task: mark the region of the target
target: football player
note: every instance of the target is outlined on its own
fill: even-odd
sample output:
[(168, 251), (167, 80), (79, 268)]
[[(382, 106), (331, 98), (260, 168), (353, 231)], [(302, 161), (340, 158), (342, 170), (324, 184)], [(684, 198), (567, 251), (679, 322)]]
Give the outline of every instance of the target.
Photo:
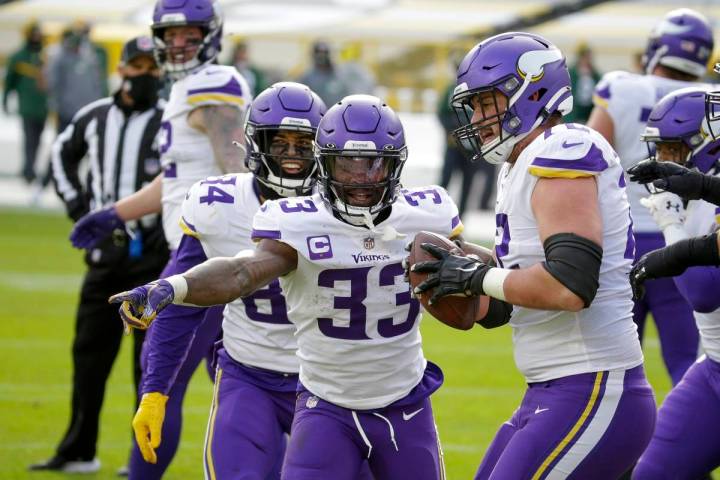
[[(217, 353), (219, 366), (211, 415), (206, 437), (204, 459), (207, 478), (231, 478), (241, 472), (254, 478), (278, 478), (285, 447), (284, 434), (290, 434), (298, 377), (297, 345), (294, 336), (295, 329), (288, 319), (286, 302), (277, 280), (252, 295), (227, 304), (223, 321), (223, 346)], [(245, 127), (248, 173), (211, 177), (193, 185), (183, 202), (181, 222), (184, 233), (177, 252), (178, 258), (193, 259), (188, 268), (214, 257), (235, 255), (238, 251), (254, 247), (251, 238), (252, 218), (265, 200), (310, 194), (315, 181), (316, 166), (313, 155), (313, 143), (318, 124), (326, 109), (324, 102), (304, 85), (288, 82), (275, 84), (258, 95), (249, 109)], [(154, 322), (155, 335), (145, 347), (148, 355), (141, 404), (133, 425), (143, 458), (152, 464), (158, 460), (154, 450), (160, 445), (162, 423), (171, 383), (200, 325), (195, 317), (172, 317), (166, 309)], [(165, 365), (174, 365), (174, 371), (155, 367), (159, 357)], [(170, 343), (161, 331), (173, 336)]]
[[(720, 269), (710, 266), (689, 268), (683, 257), (674, 253), (679, 247), (689, 253), (694, 252), (718, 263), (717, 220), (718, 207), (702, 200), (691, 200), (685, 208), (681, 199), (672, 192), (654, 193), (644, 201), (665, 236), (666, 252), (673, 260), (666, 267), (679, 266), (685, 272), (673, 279), (681, 293), (693, 307), (702, 345), (705, 355), (687, 371), (682, 380), (668, 395), (658, 413), (658, 420), (653, 438), (634, 471), (632, 479), (703, 478), (720, 464), (720, 432), (706, 427), (720, 422), (720, 328)], [(704, 117), (705, 90), (697, 88), (677, 90), (663, 98), (652, 110), (642, 139), (648, 143), (650, 151), (656, 152), (651, 160), (678, 163), (706, 174), (715, 175), (719, 173), (720, 139), (715, 140), (708, 133)], [(632, 270), (631, 279), (640, 286), (638, 277), (655, 278), (657, 259), (652, 253), (641, 258)], [(692, 240), (688, 237), (706, 235)]]
[[(212, 305), (250, 296), (279, 278), (288, 306), (287, 317), (295, 325), (300, 367), (298, 391), (292, 429), (283, 468), (283, 479), (355, 479), (363, 462), (367, 461), (376, 479), (443, 479), (443, 463), (429, 397), (443, 381), (442, 370), (424, 358), (418, 326), (421, 316), (419, 302), (411, 296), (401, 263), (408, 240), (423, 229), (454, 238), (463, 230), (455, 204), (443, 189), (435, 186), (402, 190), (399, 179), (407, 154), (403, 128), (397, 115), (377, 97), (353, 94), (330, 108), (320, 122), (315, 142), (319, 191), (311, 196), (266, 201), (254, 218), (252, 237), (258, 241), (256, 250), (244, 250), (232, 258), (214, 258), (186, 272), (114, 296), (113, 301), (122, 303), (121, 314), (127, 323), (143, 328), (169, 303)], [(226, 362), (218, 370), (219, 386), (223, 386)]]
[(633, 256), (634, 246), (623, 173), (617, 154), (599, 132), (578, 124), (562, 124), (562, 117), (573, 108), (569, 74), (563, 54), (547, 40), (534, 34), (512, 32), (490, 37), (473, 48), (461, 63), (452, 102), (461, 122), (455, 136), (479, 158), (502, 165), (498, 179), (497, 226), (495, 251), (499, 267), (494, 268), (478, 260), (428, 248), (439, 260), (418, 263), (410, 268), (430, 275), (415, 290), (417, 294), (432, 289), (434, 299), (444, 295), (486, 295), (514, 304), (511, 319), (516, 364), (527, 380), (528, 388), (519, 409), (499, 429), (476, 474), (476, 479), (563, 478), (604, 479), (617, 478), (631, 467), (649, 442), (655, 419), (655, 399), (643, 371), (643, 357), (632, 315), (631, 291), (627, 279)]
[[(711, 175), (705, 175), (698, 171), (688, 169), (680, 165), (669, 162), (656, 162), (648, 160), (637, 164), (628, 171), (631, 175), (631, 180), (646, 183), (652, 182), (656, 188), (672, 192), (677, 194), (686, 200), (693, 200), (702, 199), (720, 206), (720, 179)], [(705, 111), (706, 131), (715, 139), (720, 139), (720, 91), (706, 92), (705, 101)], [(714, 68), (716, 73), (720, 74), (720, 62)]]
[[(242, 119), (251, 99), (247, 83), (234, 67), (215, 65), (221, 47), (222, 19), (218, 3), (213, 0), (189, 0), (182, 2), (170, 0), (157, 0), (153, 14), (152, 31), (158, 62), (174, 81), (162, 121), (160, 150), (163, 173), (144, 189), (112, 206), (88, 215), (77, 223), (70, 237), (75, 246), (89, 248), (126, 221), (162, 210), (163, 226), (172, 254), (162, 276), (168, 276), (183, 270), (183, 265), (192, 264), (193, 259), (178, 258), (176, 252), (182, 237), (179, 221), (182, 202), (187, 192), (194, 183), (210, 176), (242, 171), (245, 154), (244, 149), (235, 147), (232, 141), (243, 138)], [(169, 396), (163, 428), (163, 441), (158, 453), (158, 464), (145, 463), (137, 447), (132, 451), (129, 477), (147, 480), (161, 477), (175, 453), (180, 436), (182, 399), (189, 380), (202, 358), (208, 354), (221, 329), (221, 308), (206, 313), (204, 309), (173, 306), (173, 318), (190, 317), (196, 320), (205, 318), (203, 326), (199, 328), (191, 346), (185, 353), (185, 360), (179, 371), (159, 355), (154, 365), (166, 373), (175, 372)], [(144, 385), (141, 391), (160, 391), (161, 385)], [(172, 333), (163, 332), (160, 341), (171, 343)], [(152, 328), (146, 339), (146, 345), (154, 344)], [(156, 378), (168, 378), (159, 372)], [(147, 365), (147, 352), (142, 362)]]
[[(643, 58), (645, 75), (617, 71), (607, 73), (596, 87), (594, 98), (595, 106), (586, 125), (602, 134), (616, 150), (625, 170), (648, 157), (645, 145), (639, 140), (651, 110), (658, 100), (671, 91), (690, 86), (704, 76), (714, 44), (712, 30), (707, 19), (697, 12), (684, 8), (668, 12), (651, 32)], [(635, 302), (633, 314), (642, 339), (647, 314), (651, 313), (659, 334), (663, 360), (674, 385), (696, 359), (699, 339), (691, 308), (669, 278), (648, 283), (646, 297)], [(636, 241), (636, 260), (647, 252), (664, 246), (663, 236), (647, 210), (640, 203), (640, 199), (648, 195), (647, 190), (641, 184), (629, 183), (627, 190), (633, 221), (633, 229)]]

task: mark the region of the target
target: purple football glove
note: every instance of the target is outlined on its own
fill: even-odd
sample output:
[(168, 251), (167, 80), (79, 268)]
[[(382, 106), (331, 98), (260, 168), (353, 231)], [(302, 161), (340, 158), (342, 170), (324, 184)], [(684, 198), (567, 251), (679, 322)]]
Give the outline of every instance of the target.
[(124, 222), (118, 215), (114, 206), (110, 206), (87, 214), (78, 220), (74, 226), (69, 237), (73, 246), (80, 249), (89, 249), (94, 247), (101, 241), (110, 235), (116, 229), (124, 229)]
[(157, 280), (143, 286), (135, 288), (129, 291), (122, 292), (109, 298), (110, 303), (122, 303), (119, 310), (120, 315), (123, 322), (126, 334), (131, 332), (132, 327), (143, 330), (147, 329), (160, 311), (173, 301), (175, 294), (174, 290), (171, 284), (165, 280)]

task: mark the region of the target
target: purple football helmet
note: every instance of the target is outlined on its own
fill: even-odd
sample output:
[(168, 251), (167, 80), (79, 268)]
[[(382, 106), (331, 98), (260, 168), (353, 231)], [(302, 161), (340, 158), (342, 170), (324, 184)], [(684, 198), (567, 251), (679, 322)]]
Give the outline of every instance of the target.
[(643, 65), (647, 74), (651, 74), (658, 64), (699, 78), (705, 74), (714, 45), (712, 29), (708, 21), (702, 14), (687, 8), (682, 8), (668, 12), (658, 24), (652, 29), (643, 58)]
[[(707, 129), (714, 139), (720, 139), (720, 90), (715, 90), (717, 91), (708, 92), (705, 97), (705, 120)], [(714, 72), (720, 75), (720, 63), (715, 63)]]
[[(510, 32), (491, 37), (478, 44), (465, 56), (458, 69), (456, 86), (451, 102), (461, 126), (453, 132), (459, 142), (472, 153), (472, 161), (483, 159), (493, 164), (500, 164), (507, 160), (515, 145), (554, 114), (565, 115), (572, 110), (573, 99), (571, 91), (569, 74), (564, 56), (557, 47), (538, 35), (520, 32)], [(503, 109), (500, 104), (501, 94), (507, 101), (507, 107)]]
[[(171, 79), (176, 80), (196, 71), (205, 65), (214, 61), (221, 49), (222, 25), (222, 18), (218, 2), (214, 0), (158, 0), (155, 6), (151, 28), (155, 45), (155, 53), (158, 64), (162, 66), (165, 72)], [(192, 45), (185, 48), (198, 48), (191, 60), (180, 63), (173, 62), (170, 53), (170, 46), (165, 42), (164, 33), (167, 27), (197, 26), (201, 29), (203, 37), (199, 45)]]
[[(270, 199), (310, 194), (315, 182), (316, 165), (313, 150), (313, 142), (318, 125), (326, 110), (326, 106), (322, 99), (305, 85), (293, 82), (278, 82), (266, 89), (255, 98), (247, 112), (245, 124), (245, 136), (247, 151), (246, 166), (256, 177), (264, 197)], [(294, 155), (290, 156), (290, 145), (276, 137), (280, 131), (305, 133), (307, 137), (306, 142), (294, 146)], [(290, 174), (282, 168), (282, 164), (295, 170)]]
[(690, 168), (696, 168), (706, 174), (717, 162), (720, 155), (720, 139), (714, 139), (708, 134), (705, 119), (705, 98), (706, 90), (694, 87), (677, 90), (662, 98), (651, 111), (645, 130), (640, 139), (648, 143), (650, 158), (655, 158), (655, 145), (662, 143), (672, 143), (681, 144), (687, 147), (687, 154), (682, 158), (676, 160)]
[(342, 219), (351, 224), (372, 226), (376, 216), (396, 199), (400, 186), (400, 177), (407, 155), (403, 126), (397, 114), (379, 98), (368, 95), (350, 95), (332, 106), (320, 122), (316, 138), (315, 153), (319, 169), (318, 174), (319, 192), (331, 208), (338, 213)]

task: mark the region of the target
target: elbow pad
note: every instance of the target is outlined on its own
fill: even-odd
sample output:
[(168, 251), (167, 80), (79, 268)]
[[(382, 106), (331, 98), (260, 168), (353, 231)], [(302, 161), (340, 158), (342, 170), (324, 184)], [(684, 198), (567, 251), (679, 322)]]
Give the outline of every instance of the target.
[(543, 264), (544, 268), (557, 280), (582, 300), (585, 308), (589, 307), (596, 295), (599, 284), (599, 273), (603, 252), (602, 247), (590, 240), (571, 233), (560, 233), (548, 237), (543, 244), (546, 260)]
[(487, 329), (497, 328), (509, 322), (513, 310), (513, 306), (505, 301), (490, 297), (490, 301), (487, 314), (484, 318), (476, 323)]

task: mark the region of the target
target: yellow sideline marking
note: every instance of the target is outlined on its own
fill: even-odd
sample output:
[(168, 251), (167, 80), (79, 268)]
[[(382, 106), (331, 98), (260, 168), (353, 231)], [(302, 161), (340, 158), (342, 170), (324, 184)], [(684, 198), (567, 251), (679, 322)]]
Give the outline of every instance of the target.
[(545, 460), (533, 476), (531, 480), (539, 480), (544, 472), (565, 447), (568, 443), (572, 441), (575, 436), (586, 421), (596, 402), (605, 372), (597, 372), (591, 396), (585, 408), (580, 417), (568, 434), (561, 441), (552, 452)]

